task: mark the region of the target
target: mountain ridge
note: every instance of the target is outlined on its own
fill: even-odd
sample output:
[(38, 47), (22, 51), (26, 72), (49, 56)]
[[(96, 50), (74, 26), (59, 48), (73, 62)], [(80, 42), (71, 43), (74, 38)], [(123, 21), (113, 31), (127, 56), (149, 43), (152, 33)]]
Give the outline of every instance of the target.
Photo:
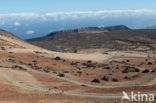
[(51, 50), (63, 52), (74, 52), (75, 50), (84, 49), (91, 49), (106, 48), (120, 50), (129, 50), (127, 49), (133, 50), (137, 50), (141, 48), (147, 50), (155, 50), (155, 44), (154, 46), (152, 45), (156, 43), (155, 41), (156, 37), (156, 30), (146, 29), (130, 29), (127, 27), (123, 25), (118, 25), (120, 26), (101, 27), (95, 27), (89, 28), (91, 27), (80, 29), (73, 29), (69, 30), (52, 32), (46, 36), (27, 40), (29, 42), (35, 45)]

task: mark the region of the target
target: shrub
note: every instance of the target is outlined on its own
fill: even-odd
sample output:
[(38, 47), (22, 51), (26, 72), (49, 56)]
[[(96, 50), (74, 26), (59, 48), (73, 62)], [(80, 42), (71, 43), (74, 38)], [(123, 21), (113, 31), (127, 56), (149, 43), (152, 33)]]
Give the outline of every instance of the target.
[(56, 60), (60, 60), (62, 59), (58, 56), (54, 59)]
[(30, 63), (27, 65), (32, 66), (32, 64)]
[(109, 81), (109, 77), (108, 76), (104, 76), (102, 79), (102, 80)]
[(140, 70), (136, 68), (135, 67), (135, 72), (140, 72)]
[(130, 79), (130, 77), (126, 76), (125, 75), (124, 79)]
[(129, 73), (129, 68), (128, 70), (127, 68), (123, 70), (122, 73)]
[(48, 71), (50, 70), (44, 69), (44, 72), (48, 72), (47, 73), (51, 71)]
[(81, 65), (83, 65), (88, 68), (90, 67), (94, 67), (95, 69), (96, 65), (95, 64), (89, 63), (84, 63)]
[(35, 65), (35, 66), (32, 67), (36, 70), (39, 70), (40, 68), (39, 67)]
[(65, 77), (66, 76), (62, 73), (59, 73), (57, 76), (61, 77)]
[(152, 62), (148, 62), (148, 65), (152, 65)]
[(5, 47), (1, 47), (2, 50), (6, 50)]
[(96, 78), (91, 81), (95, 83), (100, 83), (100, 80)]
[(84, 84), (83, 84), (80, 86), (86, 87), (88, 87)]
[(142, 71), (142, 73), (148, 73), (150, 71), (148, 69), (144, 69), (146, 70)]
[(37, 61), (35, 60), (32, 61), (33, 63), (37, 63)]
[(152, 73), (156, 72), (156, 69), (155, 69), (151, 71), (154, 72)]
[(82, 74), (82, 72), (80, 71), (77, 72), (78, 74)]
[(112, 78), (113, 83), (114, 82), (118, 82), (119, 80), (116, 78)]
[(110, 69), (110, 67), (106, 67), (106, 69)]
[(126, 60), (126, 62), (130, 62), (130, 60)]
[(93, 62), (90, 60), (88, 61), (86, 62), (90, 64)]

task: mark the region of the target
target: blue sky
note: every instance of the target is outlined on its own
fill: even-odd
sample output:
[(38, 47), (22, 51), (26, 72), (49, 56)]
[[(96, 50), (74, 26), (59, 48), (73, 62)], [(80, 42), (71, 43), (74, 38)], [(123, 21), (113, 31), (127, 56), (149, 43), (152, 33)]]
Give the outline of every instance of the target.
[(106, 10), (123, 10), (128, 9), (132, 10), (137, 9), (147, 9), (156, 10), (156, 5), (155, 7), (156, 1), (156, 0), (1, 0), (0, 7), (0, 13), (13, 13), (30, 12), (42, 13), (49, 12), (57, 12), (61, 11), (65, 12), (74, 11), (89, 11)]
[(96, 27), (100, 26), (123, 25), (125, 25), (131, 28), (148, 28), (155, 27), (156, 23), (156, 0), (0, 0), (0, 28), (1, 28), (8, 31), (13, 33), (20, 37), (25, 38), (29, 38), (41, 36), (46, 35), (53, 31), (69, 29), (85, 27), (96, 26)]

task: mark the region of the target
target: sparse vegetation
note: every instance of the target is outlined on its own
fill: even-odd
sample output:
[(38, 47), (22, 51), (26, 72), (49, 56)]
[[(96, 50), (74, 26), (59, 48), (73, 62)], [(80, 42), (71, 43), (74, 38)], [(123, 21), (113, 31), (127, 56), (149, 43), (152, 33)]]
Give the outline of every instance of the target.
[(54, 59), (56, 60), (60, 60), (62, 59), (58, 56)]
[(6, 50), (5, 47), (1, 47), (1, 50)]
[[(108, 29), (112, 27), (107, 27), (109, 28), (93, 28), (89, 29), (87, 28), (83, 30), (84, 32), (85, 33), (75, 32), (73, 31), (75, 30), (70, 30), (67, 32), (53, 32), (47, 36), (33, 39), (27, 40), (30, 42), (35, 45), (51, 50), (55, 51), (66, 52), (72, 52), (76, 53), (78, 50), (83, 49), (92, 49), (96, 48), (97, 49), (102, 48), (106, 48), (118, 50), (127, 50), (131, 49), (132, 50), (136, 50), (140, 47), (145, 46), (145, 48), (150, 48), (151, 50), (156, 49), (156, 47), (151, 44), (154, 44), (155, 42), (155, 31), (153, 30), (134, 30), (128, 29), (122, 30), (124, 29), (118, 30), (120, 29), (113, 29), (115, 30), (110, 29)], [(105, 30), (110, 32), (105, 33), (103, 32), (96, 33), (99, 31), (106, 31)], [(145, 40), (149, 39), (148, 44), (149, 45), (145, 45), (147, 41)], [(118, 26), (114, 26), (113, 28), (118, 28)], [(76, 40), (72, 38), (76, 38), (76, 39), (77, 42), (74, 41)], [(97, 34), (95, 35), (89, 35), (91, 34)], [(46, 40), (49, 38), (49, 41)], [(138, 38), (137, 42), (136, 39), (136, 38)], [(145, 41), (145, 43), (141, 42), (144, 41)], [(79, 45), (76, 44), (79, 43)], [(95, 44), (96, 42), (96, 46)], [(86, 31), (88, 32), (85, 32)], [(58, 35), (60, 36), (57, 36)], [(143, 35), (145, 36), (142, 36)], [(154, 38), (151, 38), (152, 37)], [(129, 39), (130, 38), (132, 39)], [(128, 45), (130, 46), (127, 46)]]
[(93, 62), (90, 60), (86, 62), (89, 64), (91, 64)]
[(13, 69), (17, 69), (25, 71), (28, 70), (22, 67), (17, 65), (13, 65), (12, 67)]
[(66, 76), (62, 73), (59, 73), (57, 76), (61, 77), (65, 77)]
[(112, 78), (113, 83), (114, 82), (118, 82), (119, 80), (116, 78)]
[(109, 77), (108, 76), (104, 76), (102, 79), (102, 80), (107, 81), (109, 81)]
[(148, 62), (148, 65), (152, 65), (152, 62)]
[(96, 78), (94, 79), (90, 82), (99, 83), (100, 83), (100, 80)]
[(147, 69), (146, 69), (142, 71), (142, 73), (146, 73), (151, 72)]
[(129, 79), (129, 77), (127, 76), (125, 76), (124, 79)]
[(156, 72), (156, 69), (155, 69), (151, 71), (154, 72), (152, 73)]
[(105, 68), (109, 70), (110, 68), (111, 67), (107, 67)]
[(130, 60), (126, 60), (126, 62), (130, 62)]
[(124, 70), (121, 72), (124, 73), (135, 72), (139, 72), (141, 71), (137, 68), (133, 67), (125, 66)]
[(83, 65), (87, 68), (95, 68), (96, 66), (96, 64), (90, 63), (86, 62), (88, 63), (82, 63), (82, 65)]

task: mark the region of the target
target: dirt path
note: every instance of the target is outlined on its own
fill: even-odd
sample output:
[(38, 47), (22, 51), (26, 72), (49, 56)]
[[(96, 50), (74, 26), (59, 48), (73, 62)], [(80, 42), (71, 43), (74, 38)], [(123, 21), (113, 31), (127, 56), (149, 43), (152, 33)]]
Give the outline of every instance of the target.
[[(57, 74), (52, 74), (46, 73), (42, 71), (39, 71), (35, 70), (29, 66), (18, 62), (7, 61), (9, 62), (4, 62), (1, 64), (8, 64), (17, 65), (22, 67), (30, 71), (31, 71), (44, 74), (49, 76), (57, 78), (73, 83), (77, 85), (86, 85), (87, 87), (100, 88), (111, 88), (120, 87), (124, 87), (139, 86), (146, 86), (155, 85), (156, 83), (156, 78), (155, 74), (156, 75), (155, 73), (151, 74), (149, 74), (142, 76), (142, 77), (132, 81), (118, 82), (112, 82), (106, 83), (106, 84), (101, 86), (97, 85), (92, 85), (87, 83), (81, 82), (66, 78), (58, 77)], [(141, 68), (142, 69), (146, 69), (145, 68)], [(140, 68), (138, 67), (139, 70)]]
[[(38, 85), (32, 86), (34, 85), (26, 84), (22, 81), (17, 80), (15, 79), (10, 75), (8, 75), (8, 74), (5, 70), (1, 69), (0, 72), (0, 76), (2, 76), (7, 79), (7, 80), (11, 82), (17, 86), (31, 90), (37, 90), (35, 91), (45, 92), (59, 94), (69, 95), (76, 96), (89, 97), (94, 98), (98, 98), (113, 99), (120, 98), (122, 97), (122, 93), (114, 94), (107, 94), (97, 93), (99, 94), (91, 93), (84, 93), (80, 92), (66, 91), (52, 89), (39, 87)], [(26, 65), (15, 62), (6, 62), (3, 64), (9, 64), (18, 65), (23, 67), (34, 72), (39, 72), (35, 70), (34, 70)], [(82, 84), (82, 83), (75, 81), (73, 82), (77, 84)], [(156, 96), (156, 92), (154, 91), (153, 91), (149, 93), (154, 93)], [(92, 86), (94, 85), (90, 85), (86, 84), (84, 85)], [(48, 73), (40, 72), (41, 73), (47, 74)], [(65, 79), (63, 80), (67, 80), (68, 79), (63, 78)], [(105, 88), (105, 86), (101, 86), (104, 88)], [(50, 76), (52, 75), (50, 74), (49, 74)], [(55, 76), (55, 77), (59, 78), (56, 76)], [(70, 80), (68, 80), (68, 81), (72, 81)], [(61, 77), (60, 79), (62, 79)]]
[[(122, 93), (114, 94), (101, 94), (97, 93), (99, 94), (91, 93), (87, 93), (75, 92), (65, 91), (52, 89), (39, 87), (35, 86), (36, 87), (29, 85), (28, 85), (20, 81), (14, 79), (9, 75), (5, 72), (4, 71), (0, 71), (0, 76), (2, 76), (8, 80), (9, 81), (13, 83), (13, 84), (22, 88), (26, 88), (26, 89), (38, 91), (43, 92), (53, 93), (57, 94), (61, 94), (75, 96), (85, 97), (98, 98), (113, 99), (118, 99), (122, 98), (123, 94), (122, 96)], [(154, 93), (152, 94), (156, 95), (156, 92), (154, 91), (150, 92), (147, 93)]]
[(46, 92), (50, 93), (61, 94), (67, 95), (78, 96), (88, 97), (97, 98), (121, 98), (121, 95), (117, 94), (101, 94), (87, 93), (81, 93), (77, 92), (65, 91), (52, 89), (39, 87), (26, 84), (24, 82), (16, 80), (12, 77), (6, 73), (7, 72), (1, 70), (0, 72), (0, 76), (2, 76), (15, 85), (21, 87), (21, 88), (25, 88), (30, 90), (34, 90), (42, 92)]

